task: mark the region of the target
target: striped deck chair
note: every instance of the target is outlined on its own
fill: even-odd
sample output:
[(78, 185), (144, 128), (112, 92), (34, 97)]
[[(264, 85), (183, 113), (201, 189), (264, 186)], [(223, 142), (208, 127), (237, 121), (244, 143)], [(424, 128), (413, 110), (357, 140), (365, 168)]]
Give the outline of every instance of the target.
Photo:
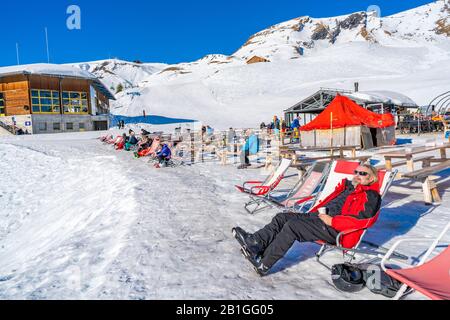
[(122, 137), (120, 136), (119, 136), (115, 138), (111, 135), (110, 137), (103, 141), (106, 144), (115, 144), (119, 137)]
[(321, 187), (325, 182), (329, 172), (330, 164), (325, 162), (317, 162), (312, 164), (291, 190), (282, 192), (277, 190), (274, 190), (265, 195), (261, 196), (252, 195), (250, 196), (254, 201), (254, 207), (246, 206), (245, 209), (251, 214), (270, 208), (300, 212), (303, 208), (305, 204), (313, 202), (314, 198), (318, 195)]
[[(381, 262), (382, 269), (391, 277), (403, 283), (402, 287), (398, 291), (394, 299), (401, 299), (404, 295), (408, 288), (415, 290), (434, 300), (450, 300), (450, 247), (447, 242), (445, 250), (429, 260), (428, 259), (435, 250), (439, 243), (442, 243), (443, 236), (450, 230), (450, 222), (436, 239), (416, 238), (404, 239), (397, 241), (383, 258)], [(395, 269), (385, 266), (399, 245), (405, 242), (424, 242), (432, 241), (432, 244), (420, 260), (418, 264), (414, 266), (410, 265), (400, 269)], [(402, 262), (396, 261), (396, 265)]]
[[(265, 181), (247, 181), (241, 186), (236, 185), (236, 187), (240, 192), (245, 193), (251, 195), (261, 196), (266, 194), (270, 192), (275, 189), (284, 177), (285, 174), (289, 168), (292, 162), (292, 159), (282, 159), (282, 160), (277, 168), (272, 174), (267, 177)], [(254, 202), (252, 198), (251, 201), (247, 204)]]
[[(357, 253), (382, 258), (386, 252), (387, 249), (367, 241), (362, 241), (368, 229), (374, 225), (378, 219), (381, 209), (364, 229), (355, 229), (343, 231), (337, 235), (336, 244), (330, 244), (323, 241), (317, 241), (316, 243), (322, 246), (316, 255), (316, 260), (322, 265), (331, 270), (331, 267), (327, 265), (320, 260), (323, 255), (327, 252), (337, 250), (342, 252), (344, 259), (348, 262), (352, 261)], [(354, 174), (354, 170), (359, 166), (359, 162), (337, 160), (335, 166), (331, 171), (324, 188), (311, 210), (314, 211), (321, 202), (333, 192), (337, 184), (344, 178), (351, 179)], [(380, 194), (383, 199), (397, 174), (397, 171), (378, 170), (378, 179), (380, 186)], [(357, 244), (350, 248), (343, 246), (342, 242), (343, 238), (350, 235), (357, 238)], [(407, 257), (396, 252), (393, 254), (400, 259), (407, 259)], [(360, 247), (362, 243), (371, 247), (375, 247), (375, 250), (368, 249)], [(383, 250), (383, 252), (377, 251), (379, 250)]]
[(156, 152), (160, 144), (160, 139), (159, 137), (155, 137), (153, 141), (151, 146), (148, 148), (135, 153), (135, 157), (137, 157), (139, 158), (148, 156)]

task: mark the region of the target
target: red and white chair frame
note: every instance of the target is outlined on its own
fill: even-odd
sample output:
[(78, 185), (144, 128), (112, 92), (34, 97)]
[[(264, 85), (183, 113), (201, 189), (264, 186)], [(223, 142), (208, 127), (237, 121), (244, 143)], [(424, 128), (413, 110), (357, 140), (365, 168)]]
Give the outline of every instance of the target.
[[(401, 281), (401, 279), (397, 279), (395, 271), (386, 267), (387, 262), (395, 255), (395, 250), (402, 244), (408, 242), (422, 242), (432, 241), (432, 243), (417, 265), (407, 265), (400, 261), (396, 261), (397, 264), (402, 264), (406, 268), (416, 268), (423, 265), (427, 263), (428, 259), (435, 250), (439, 243), (441, 243), (443, 238), (447, 233), (450, 229), (450, 223), (448, 223), (444, 229), (437, 238), (433, 239), (421, 238), (410, 238), (402, 239), (394, 243), (394, 244), (382, 259), (381, 264), (382, 269), (389, 275), (394, 278)], [(397, 293), (394, 299), (398, 300), (404, 297), (405, 293), (409, 287), (407, 283), (404, 283)], [(420, 286), (417, 286), (410, 284), (414, 289), (433, 299), (437, 299), (434, 295), (427, 293), (426, 290), (421, 290)], [(445, 276), (449, 277), (449, 273)], [(447, 279), (443, 279), (444, 282)]]

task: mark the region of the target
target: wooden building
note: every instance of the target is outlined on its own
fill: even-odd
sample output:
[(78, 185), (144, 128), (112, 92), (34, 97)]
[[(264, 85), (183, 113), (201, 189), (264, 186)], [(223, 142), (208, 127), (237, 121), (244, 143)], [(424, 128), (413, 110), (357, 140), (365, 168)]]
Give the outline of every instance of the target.
[(107, 130), (109, 126), (109, 100), (116, 100), (112, 94), (95, 76), (88, 72), (75, 67), (49, 64), (28, 65), (0, 68), (0, 125), (16, 129), (21, 129), (29, 133), (45, 133), (68, 132), (100, 130)]
[(322, 88), (310, 96), (302, 100), (290, 108), (284, 111), (286, 125), (290, 125), (297, 116), (301, 116), (301, 125), (305, 125), (312, 121), (335, 99), (337, 95), (346, 96), (359, 105), (370, 111), (380, 114), (387, 113), (395, 114), (409, 108), (418, 108), (417, 104), (409, 98), (401, 93), (389, 91), (358, 91), (359, 87), (356, 83), (354, 91), (329, 88)]

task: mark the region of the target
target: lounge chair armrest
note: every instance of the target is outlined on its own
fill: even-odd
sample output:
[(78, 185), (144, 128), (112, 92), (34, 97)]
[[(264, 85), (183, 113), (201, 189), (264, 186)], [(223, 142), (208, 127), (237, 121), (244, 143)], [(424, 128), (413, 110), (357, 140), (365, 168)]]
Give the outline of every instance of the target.
[(314, 199), (315, 195), (309, 195), (311, 196), (303, 197), (299, 197), (288, 199), (286, 202), (285, 207), (288, 208), (289, 204), (290, 203), (294, 202), (294, 205), (300, 204), (311, 200)]
[[(434, 238), (406, 238), (396, 241), (392, 246), (383, 258), (380, 264), (384, 272), (385, 271), (387, 270), (386, 265), (386, 263), (396, 251), (397, 248), (402, 244), (406, 242), (433, 242), (437, 240)], [(423, 264), (424, 261), (428, 258), (429, 254), (428, 252), (423, 256), (423, 257), (419, 263), (418, 265)], [(436, 244), (436, 245), (430, 247), (428, 251), (432, 252), (432, 250), (436, 247), (437, 243)]]
[(342, 237), (346, 235), (360, 231), (364, 231), (368, 229), (366, 228), (361, 228), (359, 229), (349, 229), (341, 232), (337, 235), (336, 239), (336, 243), (339, 247), (340, 246), (340, 242)]
[[(270, 187), (266, 186), (255, 186), (250, 188), (250, 194), (257, 195), (261, 195), (265, 194), (270, 191)], [(254, 190), (259, 190), (258, 192), (254, 192)]]
[(247, 181), (243, 183), (243, 187), (245, 190), (246, 185), (251, 184), (261, 184), (264, 182), (260, 181)]
[(385, 255), (381, 262), (381, 266), (384, 271), (386, 271), (386, 267), (385, 264), (393, 254), (394, 253), (396, 248), (401, 244), (405, 242), (427, 242), (432, 241), (432, 244), (427, 251), (423, 256), (418, 265), (422, 265), (428, 258), (442, 239), (446, 233), (450, 230), (450, 222), (449, 222), (444, 229), (437, 238), (409, 238), (398, 240)]

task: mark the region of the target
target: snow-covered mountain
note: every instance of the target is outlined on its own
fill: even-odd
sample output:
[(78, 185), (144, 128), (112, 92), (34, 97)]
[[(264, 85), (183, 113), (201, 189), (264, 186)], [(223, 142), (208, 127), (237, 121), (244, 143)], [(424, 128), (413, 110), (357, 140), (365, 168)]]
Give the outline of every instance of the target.
[(303, 55), (314, 54), (318, 51), (326, 49), (336, 44), (342, 44), (354, 42), (362, 42), (375, 43), (385, 46), (406, 46), (439, 45), (445, 38), (450, 36), (450, 5), (448, 1), (438, 1), (431, 4), (383, 18), (377, 17), (376, 11), (366, 12), (359, 12), (343, 16), (317, 19), (307, 16), (298, 18), (273, 26), (254, 35), (234, 54), (243, 59), (248, 59), (256, 55), (272, 61), (278, 60), (295, 59), (299, 58)]
[(435, 96), (450, 89), (450, 0), (440, 0), (420, 7), (390, 16), (380, 18), (373, 12), (359, 12), (337, 17), (325, 18), (300, 17), (268, 28), (250, 37), (248, 41), (231, 56), (218, 54), (208, 55), (196, 61), (172, 65), (160, 64), (134, 63), (117, 60), (107, 60), (88, 63), (90, 71), (102, 79), (113, 92), (117, 92), (117, 98), (112, 107), (112, 113), (131, 116), (141, 115), (144, 109), (147, 114), (178, 118), (195, 119), (222, 128), (233, 126), (239, 127), (256, 125), (262, 121), (267, 121), (275, 114), (280, 115), (284, 110), (321, 87), (351, 89), (355, 81), (359, 81), (361, 90), (384, 90), (397, 91), (409, 96), (419, 104), (425, 105)]

